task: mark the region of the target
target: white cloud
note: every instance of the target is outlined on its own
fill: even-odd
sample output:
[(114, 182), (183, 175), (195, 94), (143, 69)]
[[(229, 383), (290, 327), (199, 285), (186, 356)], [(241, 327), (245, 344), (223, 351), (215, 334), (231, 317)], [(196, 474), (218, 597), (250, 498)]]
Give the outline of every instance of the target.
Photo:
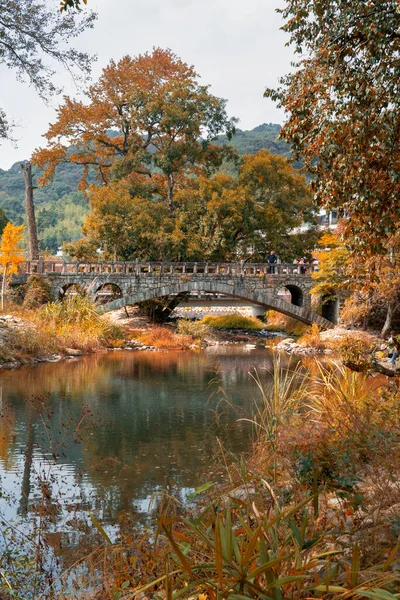
[[(288, 72), (293, 55), (291, 49), (284, 47), (288, 37), (279, 29), (283, 21), (275, 9), (283, 4), (283, 0), (96, 0), (89, 0), (88, 5), (98, 10), (99, 18), (93, 29), (74, 42), (79, 48), (99, 55), (93, 70), (94, 79), (111, 58), (117, 60), (125, 54), (135, 55), (151, 50), (153, 46), (169, 47), (185, 61), (195, 66), (203, 84), (210, 84), (212, 93), (228, 100), (228, 113), (240, 119), (240, 128), (247, 129), (264, 122), (282, 122), (283, 113), (262, 96), (266, 86), (276, 86), (278, 78)], [(14, 73), (1, 67), (0, 71), (1, 85), (0, 105), (19, 125), (15, 131), (18, 147), (5, 142), (0, 148), (0, 168), (8, 168), (13, 163), (28, 157), (34, 148), (45, 143), (41, 136), (55, 117), (55, 108), (60, 99), (54, 99), (51, 106), (46, 106), (28, 85), (17, 82)], [(67, 74), (62, 72), (60, 78), (68, 94), (75, 95), (76, 91)]]

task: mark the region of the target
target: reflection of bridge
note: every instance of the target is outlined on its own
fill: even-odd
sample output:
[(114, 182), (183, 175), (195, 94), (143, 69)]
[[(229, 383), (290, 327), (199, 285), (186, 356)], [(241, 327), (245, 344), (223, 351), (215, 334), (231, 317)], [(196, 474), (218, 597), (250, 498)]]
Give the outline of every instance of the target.
[[(21, 274), (17, 281), (25, 281), (30, 274), (37, 273), (44, 277), (50, 284), (54, 299), (59, 298), (72, 291), (87, 293), (95, 298), (110, 295), (112, 299), (102, 306), (105, 312), (151, 299), (165, 297), (184, 297), (187, 293), (206, 292), (240, 299), (265, 310), (272, 309), (306, 323), (315, 323), (324, 328), (332, 327), (335, 320), (335, 307), (331, 304), (321, 304), (321, 316), (311, 309), (310, 291), (313, 285), (311, 275), (314, 265), (303, 267), (304, 273), (300, 273), (300, 266), (295, 264), (275, 264), (271, 274), (269, 264), (229, 263), (194, 263), (94, 262), (82, 262), (46, 261), (41, 259), (24, 263), (21, 269)], [(285, 292), (290, 295), (291, 302), (287, 302), (281, 295)]]

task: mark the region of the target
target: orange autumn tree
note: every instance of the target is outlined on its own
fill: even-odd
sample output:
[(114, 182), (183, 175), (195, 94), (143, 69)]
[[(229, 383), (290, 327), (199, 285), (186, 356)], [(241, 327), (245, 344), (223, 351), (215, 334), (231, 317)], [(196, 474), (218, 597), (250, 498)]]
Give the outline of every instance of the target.
[(151, 54), (147, 53), (134, 58), (125, 55), (118, 63), (113, 61), (104, 69), (97, 83), (89, 87), (86, 93), (87, 103), (66, 97), (57, 112), (57, 119), (45, 134), (48, 144), (46, 148), (39, 148), (33, 153), (32, 161), (45, 171), (40, 183), (45, 184), (51, 180), (56, 166), (63, 162), (75, 163), (85, 166), (81, 184), (82, 188), (87, 185), (86, 178), (90, 168), (94, 170), (102, 184), (107, 184), (113, 178), (126, 179), (135, 186), (138, 179), (143, 184), (143, 177), (155, 182), (159, 194), (166, 202), (170, 210), (174, 209), (174, 196), (176, 189), (185, 178), (206, 168), (217, 168), (232, 149), (211, 143), (217, 135), (224, 133), (229, 137), (233, 134), (235, 120), (228, 118), (225, 108), (227, 102), (210, 94), (207, 86), (198, 85), (198, 76), (193, 67), (185, 63), (170, 50), (155, 48)]
[(400, 122), (400, 0), (317, 0), (286, 0), (280, 12), (285, 22), (283, 29), (290, 37), (290, 42), (299, 58), (296, 69), (282, 79), (277, 90), (268, 89), (265, 94), (278, 102), (287, 112), (287, 119), (280, 135), (291, 145), (295, 157), (303, 161), (306, 168), (313, 176), (312, 185), (317, 203), (322, 207), (347, 210), (349, 217), (345, 224), (348, 246), (365, 256), (386, 252), (387, 243), (400, 227), (400, 146), (399, 142)]
[(372, 320), (375, 327), (379, 324), (382, 328), (381, 333), (383, 338), (392, 327), (392, 322), (400, 312), (400, 233), (393, 235), (389, 240), (384, 253), (368, 257), (352, 252), (347, 243), (346, 230), (342, 221), (336, 231), (328, 231), (323, 233), (317, 249), (313, 254), (318, 260), (318, 270), (311, 275), (316, 282), (311, 293), (329, 300), (339, 296), (345, 299), (341, 313), (341, 318), (346, 322), (367, 328)]
[(26, 259), (22, 256), (23, 250), (18, 247), (22, 237), (24, 226), (15, 226), (9, 222), (4, 229), (0, 244), (0, 264), (2, 276), (1, 299), (1, 309), (4, 310), (4, 301), (7, 282), (7, 277), (12, 274), (17, 272), (19, 263), (20, 264)]

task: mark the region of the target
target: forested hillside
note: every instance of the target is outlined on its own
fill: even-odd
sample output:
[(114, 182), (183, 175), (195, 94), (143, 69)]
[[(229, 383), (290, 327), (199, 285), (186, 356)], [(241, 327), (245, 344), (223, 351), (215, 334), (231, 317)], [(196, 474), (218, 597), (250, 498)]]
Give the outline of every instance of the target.
[[(53, 183), (43, 188), (37, 187), (34, 191), (34, 198), (36, 210), (41, 248), (56, 251), (63, 241), (77, 240), (81, 234), (81, 229), (88, 207), (82, 193), (77, 188), (81, 169), (72, 164), (65, 164), (57, 168)], [(15, 163), (8, 171), (0, 170), (0, 204), (9, 220), (18, 225), (24, 222), (25, 214), (24, 197), (25, 191), (22, 171), (19, 163)], [(41, 172), (34, 168), (33, 172), (37, 175)]]
[(252, 154), (257, 152), (262, 149), (266, 149), (272, 153), (286, 156), (290, 156), (290, 148), (288, 144), (279, 139), (279, 134), (282, 127), (278, 124), (268, 124), (264, 123), (251, 130), (245, 130), (237, 129), (235, 135), (230, 141), (224, 136), (218, 136), (217, 143), (229, 144), (235, 147), (238, 151), (240, 155), (247, 154)]
[[(81, 228), (89, 208), (82, 192), (78, 191), (78, 185), (81, 175), (81, 167), (70, 163), (57, 166), (53, 182), (45, 187), (35, 189), (34, 197), (37, 216), (40, 245), (43, 250), (47, 249), (54, 252), (64, 241), (68, 242), (78, 240), (81, 234)], [(228, 141), (225, 136), (219, 136), (217, 140), (221, 145), (229, 143), (237, 149), (240, 155), (255, 153), (264, 148), (275, 154), (290, 156), (290, 146), (279, 139), (280, 125), (276, 124), (262, 124), (252, 130), (244, 131), (238, 129), (232, 140)], [(16, 225), (23, 223), (25, 215), (24, 200), (24, 183), (20, 163), (15, 163), (8, 171), (0, 170), (0, 208), (3, 208), (8, 218)], [(38, 177), (41, 173), (39, 169), (33, 169)]]

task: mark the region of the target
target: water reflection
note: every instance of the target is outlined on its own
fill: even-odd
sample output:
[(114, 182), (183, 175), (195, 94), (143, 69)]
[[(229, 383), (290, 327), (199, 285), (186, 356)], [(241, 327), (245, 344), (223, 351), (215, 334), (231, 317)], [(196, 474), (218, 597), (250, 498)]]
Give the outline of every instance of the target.
[[(0, 474), (4, 486), (11, 486), (16, 496), (19, 515), (26, 515), (32, 508), (37, 491), (32, 489), (32, 476), (52, 464), (50, 491), (58, 490), (62, 495), (64, 504), (91, 506), (105, 522), (112, 523), (120, 512), (135, 507), (138, 512), (147, 507), (148, 499), (154, 491), (167, 486), (179, 494), (200, 484), (210, 475), (217, 478), (218, 467), (211, 462), (218, 450), (218, 438), (225, 447), (236, 453), (244, 451), (248, 448), (251, 431), (248, 424), (236, 420), (249, 415), (258, 390), (248, 373), (256, 369), (265, 381), (272, 366), (272, 352), (263, 348), (247, 351), (242, 347), (229, 347), (208, 348), (201, 352), (115, 352), (74, 359), (62, 363), (41, 365), (3, 373), (0, 378), (1, 407), (0, 430)], [(220, 401), (224, 393), (229, 399), (229, 404)], [(98, 426), (93, 426), (93, 417)]]

